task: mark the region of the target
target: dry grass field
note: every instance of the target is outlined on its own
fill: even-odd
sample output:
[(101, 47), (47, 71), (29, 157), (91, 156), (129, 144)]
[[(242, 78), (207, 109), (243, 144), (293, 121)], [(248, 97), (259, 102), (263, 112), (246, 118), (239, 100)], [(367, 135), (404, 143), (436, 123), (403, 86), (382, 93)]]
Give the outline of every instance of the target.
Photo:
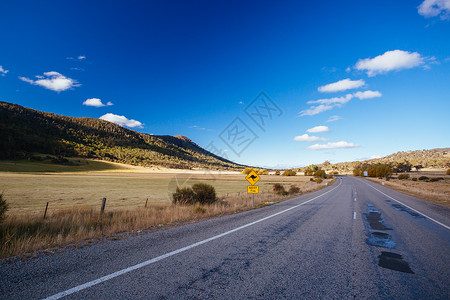
[[(369, 179), (380, 184), (385, 181), (385, 186), (413, 196), (419, 197), (444, 206), (450, 207), (450, 176), (447, 175), (445, 170), (434, 169), (436, 170), (428, 170), (417, 172), (409, 172), (410, 178), (408, 179), (396, 179), (397, 176), (394, 175), (394, 179), (387, 181), (380, 179), (371, 178)], [(432, 182), (424, 180), (418, 180), (421, 176), (425, 176), (431, 179), (432, 178), (440, 177), (444, 179), (438, 181)], [(414, 178), (418, 179), (415, 181), (411, 180)]]
[[(0, 172), (0, 189), (9, 206), (6, 219), (0, 230), (1, 240), (0, 257), (5, 257), (58, 247), (73, 243), (110, 236), (120, 233), (161, 227), (162, 226), (236, 212), (252, 208), (251, 196), (246, 193), (247, 182), (244, 174), (225, 172), (204, 172), (196, 171), (180, 173), (148, 172), (122, 172), (107, 170), (101, 171), (66, 173), (32, 173)], [(332, 180), (327, 180), (320, 184), (308, 180), (312, 177), (300, 176), (286, 177), (282, 176), (264, 175), (258, 183), (261, 193), (255, 196), (256, 207), (273, 202), (277, 202), (292, 196), (281, 196), (272, 192), (274, 183), (282, 183), (287, 189), (292, 185), (299, 187), (302, 194), (317, 190), (326, 186)], [(177, 186), (190, 186), (201, 181), (214, 186), (220, 200), (217, 204), (206, 206), (172, 206), (171, 197)], [(103, 196), (107, 199), (105, 213), (99, 214)], [(44, 207), (49, 202), (47, 217), (43, 219)], [(144, 206), (148, 198), (148, 206)]]
[[(190, 186), (196, 183), (203, 182), (213, 185), (219, 197), (228, 197), (246, 193), (247, 182), (244, 174), (231, 174), (209, 173), (204, 174), (190, 173), (136, 173), (98, 172), (63, 174), (32, 174), (10, 173), (0, 173), (0, 189), (10, 204), (10, 214), (42, 214), (46, 203), (49, 202), (49, 213), (63, 209), (88, 208), (99, 209), (103, 198), (107, 198), (106, 210), (127, 209), (143, 207), (147, 200), (149, 205), (171, 205), (171, 195), (175, 190), (177, 186)], [(318, 185), (309, 181), (310, 177), (300, 176), (291, 177), (263, 175), (258, 184), (262, 193), (272, 192), (273, 183), (282, 183), (288, 188), (291, 184), (314, 187)]]

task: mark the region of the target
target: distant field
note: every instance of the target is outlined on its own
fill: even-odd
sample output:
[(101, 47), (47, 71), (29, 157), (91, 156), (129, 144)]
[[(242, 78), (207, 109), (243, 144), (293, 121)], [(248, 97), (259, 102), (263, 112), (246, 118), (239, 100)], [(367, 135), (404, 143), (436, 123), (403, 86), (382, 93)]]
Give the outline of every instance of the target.
[[(0, 191), (2, 191), (10, 206), (10, 214), (38, 213), (42, 213), (45, 203), (49, 202), (49, 211), (82, 207), (100, 207), (102, 197), (107, 197), (107, 209), (144, 207), (147, 197), (150, 204), (167, 205), (171, 203), (170, 195), (175, 191), (177, 185), (181, 186), (192, 185), (199, 182), (205, 182), (213, 185), (220, 197), (232, 196), (239, 193), (244, 194), (248, 184), (243, 174), (188, 174), (149, 173), (83, 172), (68, 174), (37, 174), (7, 173), (0, 173)], [(302, 176), (289, 177), (264, 175), (258, 184), (262, 193), (272, 191), (273, 183), (280, 182), (288, 188), (291, 184), (311, 186), (315, 188), (317, 184), (309, 181), (310, 177)]]
[(38, 161), (16, 160), (0, 160), (0, 172), (72, 172), (100, 171), (115, 170), (125, 170), (129, 169), (124, 165), (111, 163), (102, 161), (73, 158), (68, 158), (68, 161), (77, 165), (67, 165), (54, 163), (50, 160)]

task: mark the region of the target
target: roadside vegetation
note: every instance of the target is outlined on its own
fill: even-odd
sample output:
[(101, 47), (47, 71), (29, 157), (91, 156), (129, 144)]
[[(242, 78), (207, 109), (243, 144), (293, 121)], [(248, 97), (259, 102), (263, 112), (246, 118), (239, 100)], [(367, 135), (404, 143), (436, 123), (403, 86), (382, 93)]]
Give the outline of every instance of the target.
[(407, 174), (402, 174), (397, 178), (391, 178), (388, 182), (383, 179), (369, 178), (368, 179), (380, 184), (383, 182), (385, 186), (416, 197), (424, 199), (445, 206), (450, 207), (450, 178), (425, 176), (404, 178), (408, 176), (400, 176), (403, 175), (409, 175)]
[(365, 172), (369, 178), (370, 177), (384, 178), (387, 180), (389, 180), (394, 171), (390, 166), (382, 164), (373, 165), (365, 163), (357, 167), (353, 170), (353, 175), (356, 176), (364, 176)]

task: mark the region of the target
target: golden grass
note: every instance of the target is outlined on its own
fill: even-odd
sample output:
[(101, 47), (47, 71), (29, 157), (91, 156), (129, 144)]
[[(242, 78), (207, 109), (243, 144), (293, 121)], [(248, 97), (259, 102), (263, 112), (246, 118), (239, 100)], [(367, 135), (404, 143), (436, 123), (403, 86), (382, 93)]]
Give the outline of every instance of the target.
[[(47, 202), (49, 202), (49, 211), (75, 208), (83, 205), (99, 209), (103, 198), (107, 198), (106, 209), (127, 209), (144, 206), (148, 198), (148, 204), (165, 205), (171, 204), (171, 196), (177, 186), (190, 186), (196, 183), (203, 182), (213, 185), (219, 197), (224, 197), (246, 193), (248, 183), (243, 174), (196, 174), (182, 173), (178, 174), (164, 173), (116, 173), (90, 172), (89, 173), (43, 174), (0, 173), (0, 190), (8, 201), (11, 214), (35, 214), (42, 215)], [(258, 183), (261, 192), (268, 192), (272, 190), (273, 183), (283, 183), (287, 188), (292, 184), (302, 184), (309, 181), (310, 176), (295, 176), (289, 177), (264, 175)]]
[(404, 193), (424, 199), (445, 206), (450, 207), (450, 182), (448, 179), (435, 182), (431, 182), (417, 181), (407, 180), (391, 179), (388, 181), (380, 179), (370, 178), (365, 178), (380, 184), (385, 181), (385, 186), (399, 191)]
[[(4, 195), (11, 208), (4, 223), (0, 229), (1, 244), (0, 249), (0, 257), (7, 257), (40, 250), (56, 248), (77, 242), (111, 236), (123, 232), (156, 228), (169, 225), (252, 209), (251, 195), (244, 193), (247, 184), (242, 175), (217, 175), (212, 179), (212, 174), (198, 175), (177, 174), (175, 182), (181, 185), (191, 185), (201, 181), (214, 185), (219, 195), (220, 201), (216, 204), (208, 206), (182, 206), (172, 205), (168, 195), (174, 181), (174, 174), (142, 174), (138, 176), (131, 174), (112, 174), (105, 176), (97, 174), (69, 175), (44, 175), (8, 174), (2, 173), (0, 177)], [(273, 183), (280, 182), (288, 188), (292, 183), (298, 186), (302, 194), (314, 191), (326, 186), (325, 182), (321, 184), (309, 181), (309, 177), (298, 176), (294, 177), (264, 176), (259, 183), (261, 193), (255, 196), (255, 206), (263, 206), (267, 203), (277, 202), (290, 197), (277, 195), (271, 192)], [(104, 214), (100, 213), (101, 196), (109, 196)], [(47, 201), (51, 202), (46, 219), (43, 219), (44, 206)], [(147, 196), (149, 200), (148, 207), (144, 207)], [(332, 180), (327, 180), (328, 185)], [(59, 199), (52, 200), (55, 196)]]

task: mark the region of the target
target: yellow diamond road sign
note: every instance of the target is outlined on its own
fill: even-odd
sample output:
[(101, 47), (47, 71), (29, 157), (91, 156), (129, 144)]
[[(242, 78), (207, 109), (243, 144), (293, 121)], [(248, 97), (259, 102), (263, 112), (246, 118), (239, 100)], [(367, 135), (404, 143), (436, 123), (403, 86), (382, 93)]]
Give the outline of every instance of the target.
[(248, 182), (252, 185), (253, 185), (260, 180), (260, 176), (253, 170), (245, 177)]
[(256, 194), (254, 193), (259, 193), (259, 186), (254, 186), (250, 185), (252, 186), (248, 186), (247, 192), (249, 193)]

